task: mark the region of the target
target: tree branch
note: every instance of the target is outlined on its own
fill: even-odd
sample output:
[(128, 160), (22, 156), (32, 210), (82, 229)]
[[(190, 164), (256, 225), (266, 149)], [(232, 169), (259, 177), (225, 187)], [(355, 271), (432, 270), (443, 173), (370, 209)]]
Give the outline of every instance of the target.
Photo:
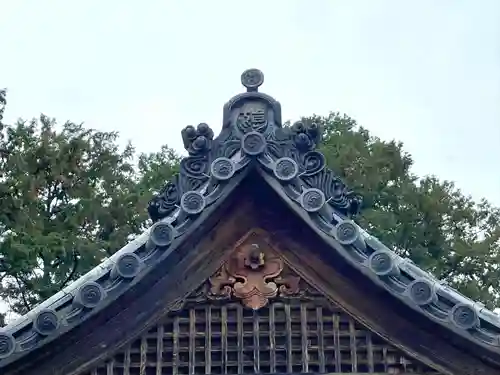
[(17, 276), (15, 276), (15, 280), (17, 281), (19, 289), (21, 293), (21, 298), (23, 303), (26, 310), (26, 312), (31, 310), (31, 307), (26, 297), (25, 290), (26, 288), (21, 287), (21, 282)]
[(68, 285), (68, 284), (73, 278), (76, 272), (79, 260), (78, 261), (78, 256), (77, 252), (73, 249), (72, 254), (73, 252), (73, 266), (70, 273), (61, 285), (60, 288), (61, 289)]

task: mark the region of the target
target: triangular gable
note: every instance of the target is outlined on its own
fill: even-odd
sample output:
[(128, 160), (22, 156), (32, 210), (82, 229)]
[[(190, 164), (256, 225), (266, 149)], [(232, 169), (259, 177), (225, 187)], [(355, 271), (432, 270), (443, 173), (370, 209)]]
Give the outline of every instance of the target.
[(440, 374), (438, 372), (402, 351), (345, 313), (343, 309), (313, 287), (289, 266), (284, 258), (266, 242), (264, 236), (258, 231), (253, 231), (241, 240), (218, 271), (187, 297), (182, 299), (146, 333), (81, 375), (152, 374), (217, 374), (336, 373)]
[[(217, 138), (208, 125), (189, 126), (181, 132), (188, 155), (182, 160), (180, 173), (151, 201), (148, 210), (155, 224), (147, 231), (93, 270), (15, 322), (0, 330), (0, 367), (8, 374), (25, 374), (24, 368), (35, 368), (40, 361), (46, 364), (44, 374), (54, 374), (55, 362), (51, 356), (52, 347), (64, 352), (65, 366), (72, 368), (90, 360), (82, 351), (86, 343), (92, 341), (106, 349), (125, 340), (126, 333), (116, 333), (117, 327), (133, 318), (134, 333), (142, 322), (137, 315), (149, 322), (160, 310), (159, 303), (151, 302), (152, 295), (149, 289), (165, 285), (176, 285), (176, 278), (187, 278), (179, 269), (185, 258), (197, 258), (194, 248), (220, 221), (227, 220), (222, 212), (229, 206), (236, 211), (245, 204), (234, 195), (244, 191), (248, 200), (261, 209), (280, 203), (284, 208), (267, 221), (287, 223), (285, 227), (272, 230), (289, 232), (296, 242), (301, 242), (290, 226), (289, 215), (301, 222), (296, 231), (308, 228), (308, 242), (314, 242), (322, 249), (319, 258), (333, 268), (336, 261), (345, 264), (351, 284), (362, 284), (398, 311), (387, 311), (394, 316), (400, 311), (419, 328), (419, 335), (393, 330), (390, 320), (373, 317), (374, 325), (395, 336), (391, 341), (416, 353), (422, 353), (431, 362), (440, 362), (441, 369), (467, 375), (496, 373), (500, 368), (500, 320), (495, 314), (441, 283), (406, 259), (401, 258), (357, 225), (353, 217), (359, 210), (361, 198), (349, 191), (337, 175), (326, 166), (324, 156), (316, 149), (321, 137), (321, 130), (314, 124), (297, 123), (290, 127), (282, 127), (280, 103), (257, 90), (263, 81), (263, 74), (256, 69), (243, 73), (242, 80), (248, 91), (234, 97), (225, 105), (222, 131)], [(327, 271), (323, 276), (326, 286), (321, 291), (336, 289), (328, 278)], [(241, 228), (233, 227), (225, 235), (228, 239), (240, 232)], [(366, 313), (371, 309), (362, 301), (352, 301), (352, 305), (360, 304)], [(176, 291), (168, 290), (165, 298), (174, 299)], [(265, 189), (257, 191), (260, 184), (275, 193), (272, 197)], [(106, 335), (99, 330), (115, 330)], [(428, 342), (433, 334), (437, 342)], [(306, 246), (304, 251), (317, 251)], [(200, 275), (192, 276), (192, 284)]]

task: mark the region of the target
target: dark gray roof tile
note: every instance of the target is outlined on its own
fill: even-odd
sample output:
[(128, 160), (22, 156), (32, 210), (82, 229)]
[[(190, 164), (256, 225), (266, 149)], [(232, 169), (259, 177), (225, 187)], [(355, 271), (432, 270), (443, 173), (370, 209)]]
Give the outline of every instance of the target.
[[(128, 290), (124, 281), (152, 269), (173, 240), (183, 236), (189, 227), (199, 219), (199, 215), (221, 197), (231, 182), (244, 170), (257, 167), (261, 174), (296, 210), (300, 210), (314, 228), (342, 246), (336, 248), (345, 259), (374, 282), (413, 309), (462, 336), (496, 353), (500, 353), (500, 318), (493, 312), (457, 292), (411, 262), (401, 257), (363, 229), (353, 220), (361, 205), (361, 197), (348, 190), (339, 177), (325, 165), (325, 157), (316, 149), (322, 133), (316, 124), (297, 123), (286, 129), (281, 124), (281, 106), (274, 98), (256, 91), (264, 79), (259, 70), (243, 73), (242, 79), (249, 92), (233, 97), (224, 107), (223, 129), (217, 138), (206, 124), (184, 128), (182, 135), (188, 156), (182, 160), (180, 173), (149, 203), (149, 213), (155, 224), (98, 266), (0, 331), (0, 368), (52, 340), (62, 333), (81, 323), (89, 312), (98, 309)], [(124, 254), (135, 254), (129, 258)]]

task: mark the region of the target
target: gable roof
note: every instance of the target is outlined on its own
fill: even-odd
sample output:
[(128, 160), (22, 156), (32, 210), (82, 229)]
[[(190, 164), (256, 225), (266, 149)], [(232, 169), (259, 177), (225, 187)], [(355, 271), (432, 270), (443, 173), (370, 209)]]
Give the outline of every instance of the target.
[(263, 74), (254, 68), (243, 73), (242, 82), (248, 91), (232, 98), (224, 107), (222, 132), (216, 137), (208, 125), (188, 126), (181, 133), (188, 156), (181, 161), (180, 173), (167, 183), (156, 197), (151, 200), (148, 210), (154, 223), (152, 227), (118, 251), (103, 263), (0, 331), (0, 368), (9, 365), (83, 323), (88, 317), (103, 309), (132, 287), (141, 278), (172, 252), (176, 245), (209, 215), (235, 188), (251, 170), (256, 170), (259, 176), (278, 193), (285, 203), (321, 235), (336, 243), (332, 250), (338, 252), (348, 263), (398, 300), (454, 334), (500, 358), (500, 318), (490, 310), (462, 295), (418, 267), (408, 259), (402, 258), (364, 230), (353, 219), (361, 207), (361, 198), (349, 190), (334, 172), (326, 166), (324, 156), (316, 149), (321, 139), (321, 131), (316, 124), (295, 123), (292, 127), (282, 127), (280, 103), (268, 95), (258, 92), (258, 88), (263, 82)]
[[(447, 371), (439, 372), (439, 364), (427, 363), (428, 357), (423, 353), (413, 354), (400, 349), (393, 343), (390, 335), (379, 334), (362, 323), (359, 317), (345, 312), (345, 303), (337, 303), (328, 297), (321, 282), (298, 261), (280, 236), (276, 236), (264, 229), (250, 225), (251, 229), (236, 242), (223, 250), (224, 260), (213, 273), (171, 309), (140, 335), (121, 348), (103, 357), (87, 368), (82, 375), (123, 373), (127, 368), (132, 375), (134, 369), (141, 368), (144, 374), (155, 371), (167, 374), (188, 373), (202, 374), (245, 373), (267, 374), (272, 373), (338, 373), (353, 372), (421, 374), (445, 375)], [(204, 352), (204, 357), (184, 355), (183, 348), (189, 348), (189, 337), (193, 337), (191, 347)], [(157, 359), (151, 358), (151, 348), (157, 348)], [(279, 225), (294, 231), (290, 222)], [(266, 209), (262, 207), (257, 210), (264, 216)], [(149, 356), (133, 355), (146, 352)], [(300, 221), (291, 219), (300, 227)], [(245, 194), (238, 190), (238, 197)], [(315, 355), (319, 350), (324, 355)], [(252, 209), (246, 212), (252, 216)]]

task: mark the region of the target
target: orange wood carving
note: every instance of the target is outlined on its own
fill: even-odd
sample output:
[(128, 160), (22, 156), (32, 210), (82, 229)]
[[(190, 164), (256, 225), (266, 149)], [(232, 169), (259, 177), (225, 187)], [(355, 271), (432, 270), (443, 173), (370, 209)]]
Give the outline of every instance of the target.
[(299, 283), (299, 278), (293, 276), (281, 277), (285, 265), (283, 259), (271, 250), (268, 245), (254, 234), (247, 237), (238, 245), (229, 259), (210, 280), (211, 286), (210, 294), (216, 297), (233, 297), (241, 300), (244, 305), (255, 310), (264, 307), (270, 299), (280, 295), (290, 295), (298, 293)]

